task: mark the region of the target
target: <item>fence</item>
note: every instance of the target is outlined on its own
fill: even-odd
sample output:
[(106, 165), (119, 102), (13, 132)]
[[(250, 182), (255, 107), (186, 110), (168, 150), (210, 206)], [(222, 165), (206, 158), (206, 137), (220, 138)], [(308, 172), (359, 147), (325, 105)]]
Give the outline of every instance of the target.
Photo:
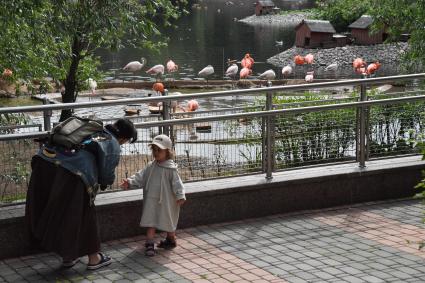
[[(335, 162), (359, 162), (359, 166), (365, 166), (367, 159), (417, 153), (416, 141), (424, 131), (424, 108), (425, 96), (419, 86), (413, 86), (414, 90), (383, 94), (366, 89), (368, 85), (399, 81), (415, 81), (424, 78), (424, 74), (410, 75), (309, 84), (214, 92), (127, 99), (108, 101), (0, 108), (0, 116), (15, 113), (40, 113), (32, 116), (29, 127), (16, 125), (0, 129), (1, 162), (0, 175), (0, 197), (1, 205), (24, 200), (29, 178), (31, 157), (38, 148), (38, 144), (33, 142), (33, 138), (45, 136), (57, 119), (57, 111), (63, 109), (75, 109), (76, 113), (81, 109), (87, 114), (96, 107), (101, 109), (91, 112), (100, 115), (104, 109), (112, 108), (102, 119), (106, 121), (114, 120), (115, 107), (137, 103), (164, 102), (163, 115), (143, 115), (132, 118), (138, 128), (139, 138), (137, 143), (123, 146), (122, 157), (116, 173), (118, 181), (143, 168), (150, 159), (148, 144), (157, 133), (167, 133), (173, 138), (180, 175), (184, 182), (265, 172), (267, 178), (271, 178), (274, 171), (309, 165), (329, 164)], [(224, 97), (236, 98), (245, 95), (256, 95), (247, 106), (225, 107), (185, 113), (169, 113), (170, 101), (190, 99), (209, 100)], [(340, 98), (294, 92), (355, 85), (361, 88)], [(119, 189), (116, 182), (112, 189)], [(38, 127), (43, 124), (43, 131)]]

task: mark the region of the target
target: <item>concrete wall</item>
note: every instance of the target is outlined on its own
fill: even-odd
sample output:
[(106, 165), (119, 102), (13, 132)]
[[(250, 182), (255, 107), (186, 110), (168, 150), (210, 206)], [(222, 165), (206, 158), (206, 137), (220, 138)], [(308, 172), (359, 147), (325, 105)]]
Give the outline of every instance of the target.
[[(273, 180), (266, 180), (263, 175), (256, 175), (190, 183), (186, 184), (188, 202), (182, 208), (179, 228), (185, 228), (200, 225), (244, 219), (301, 210), (316, 209), (362, 202), (409, 197), (416, 193), (414, 186), (421, 180), (421, 169), (425, 169), (425, 162), (418, 157), (412, 158), (401, 161), (390, 160), (371, 163), (364, 169), (359, 169), (356, 163), (328, 166), (275, 173)], [(96, 203), (101, 237), (103, 241), (138, 235), (144, 232), (138, 225), (142, 209), (142, 198), (139, 190), (105, 194), (98, 196)], [(25, 241), (24, 206), (0, 208), (0, 258), (15, 257), (33, 252)]]

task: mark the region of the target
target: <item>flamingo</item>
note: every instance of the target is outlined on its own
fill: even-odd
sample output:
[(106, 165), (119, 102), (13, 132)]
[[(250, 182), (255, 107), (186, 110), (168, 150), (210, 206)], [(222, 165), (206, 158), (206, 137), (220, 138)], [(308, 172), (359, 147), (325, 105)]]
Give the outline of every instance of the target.
[(362, 67), (365, 67), (366, 65), (366, 64), (363, 60), (362, 58), (356, 58), (353, 62), (353, 67), (354, 69), (358, 69)]
[(312, 64), (314, 60), (314, 55), (312, 54), (307, 54), (304, 58), (305, 62), (308, 64)]
[(199, 108), (199, 104), (196, 100), (192, 99), (193, 100), (189, 100), (187, 104), (187, 110), (190, 112), (195, 111)]
[(303, 65), (305, 62), (304, 56), (303, 58), (301, 55), (297, 55), (294, 57), (294, 61), (296, 65)]
[(161, 64), (159, 64), (152, 67), (148, 70), (147, 69), (146, 73), (151, 74), (156, 76), (156, 80), (158, 81), (164, 73), (164, 66)]
[(176, 63), (171, 60), (169, 60), (166, 65), (167, 71), (170, 73), (176, 72), (178, 69), (178, 65), (174, 64)]
[(312, 82), (313, 82), (314, 77), (313, 74), (314, 76), (314, 71), (309, 71), (311, 72), (307, 72), (305, 77), (305, 81), (309, 83)]
[(245, 67), (241, 69), (240, 74), (240, 79), (244, 79), (248, 77), (248, 76), (252, 74), (252, 70), (248, 68)]
[(146, 59), (142, 57), (141, 60), (143, 62), (136, 61), (132, 61), (130, 62), (124, 67), (123, 68), (124, 71), (136, 72), (140, 70), (144, 67), (146, 63)]
[(241, 61), (241, 63), (242, 67), (250, 69), (252, 69), (252, 68), (254, 64), (254, 60), (250, 55), (248, 52)]
[(225, 75), (231, 77), (231, 78), (235, 78), (237, 74), (239, 69), (237, 65), (238, 64), (232, 64), (231, 66), (227, 68)]
[(325, 72), (326, 71), (336, 72), (338, 68), (338, 64), (337, 63), (333, 63), (329, 65), (325, 68)]
[(97, 82), (91, 78), (90, 77), (87, 81), (88, 84), (90, 89), (93, 96), (95, 95), (95, 93), (97, 86)]
[(371, 63), (371, 64), (367, 66), (366, 73), (369, 74), (369, 75), (374, 73), (380, 68), (381, 64), (377, 61), (373, 63)]
[(276, 76), (275, 72), (271, 69), (270, 69), (266, 71), (261, 74), (260, 74), (259, 78), (261, 79), (265, 79), (269, 81), (274, 79)]
[(289, 76), (292, 72), (293, 71), (291, 66), (289, 65), (286, 66), (282, 68), (282, 73), (283, 77)]
[(214, 69), (212, 65), (209, 65), (207, 66), (201, 70), (198, 74), (198, 76), (206, 78), (208, 84), (208, 77), (212, 75), (213, 73), (214, 75)]

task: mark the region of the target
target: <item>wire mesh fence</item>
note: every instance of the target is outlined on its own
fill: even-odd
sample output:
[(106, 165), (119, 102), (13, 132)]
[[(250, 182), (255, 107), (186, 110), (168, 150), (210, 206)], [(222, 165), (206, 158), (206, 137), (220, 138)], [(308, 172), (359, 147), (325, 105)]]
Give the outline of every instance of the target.
[[(232, 107), (226, 107), (182, 113), (171, 113), (171, 126), (167, 126), (174, 144), (175, 160), (179, 167), (180, 175), (185, 182), (265, 172), (267, 151), (265, 140), (272, 137), (273, 161), (273, 170), (278, 170), (302, 166), (356, 160), (358, 155), (359, 113), (360, 108), (356, 106), (335, 109), (305, 110), (295, 113), (290, 112), (276, 114), (269, 120), (265, 117), (257, 116), (242, 116), (246, 113), (266, 110), (266, 98), (259, 96), (248, 103), (232, 103)], [(366, 129), (368, 158), (416, 153), (416, 140), (424, 134), (425, 102), (421, 101), (376, 105), (366, 107)], [(24, 200), (31, 169), (31, 158), (40, 145), (31, 139), (0, 140), (0, 205)], [(136, 143), (123, 145), (121, 159), (116, 171), (116, 182), (110, 187), (116, 191), (121, 180), (144, 168), (152, 159), (149, 144), (156, 135), (163, 132), (166, 127), (161, 125), (143, 124), (162, 120), (162, 114), (144, 114), (129, 117), (134, 123), (141, 123), (138, 128), (139, 139)], [(324, 95), (290, 92), (273, 94), (272, 109), (276, 110), (295, 109), (312, 106), (317, 107), (359, 101), (359, 92), (355, 91), (343, 97), (336, 98)], [(28, 121), (18, 119), (11, 125), (0, 126), (1, 134), (39, 132), (44, 121), (39, 112)], [(123, 115), (123, 106), (93, 107), (75, 110), (76, 115), (89, 116), (93, 114), (107, 124), (112, 122)], [(384, 94), (378, 93), (369, 93), (369, 101), (395, 97), (423, 95), (423, 91)], [(59, 111), (53, 111), (52, 126), (59, 119)], [(178, 121), (183, 118), (197, 118), (191, 123)], [(268, 121), (272, 122), (272, 132), (266, 132)], [(220, 115), (235, 114), (235, 117), (221, 119)], [(211, 117), (209, 121), (200, 121), (206, 117)]]

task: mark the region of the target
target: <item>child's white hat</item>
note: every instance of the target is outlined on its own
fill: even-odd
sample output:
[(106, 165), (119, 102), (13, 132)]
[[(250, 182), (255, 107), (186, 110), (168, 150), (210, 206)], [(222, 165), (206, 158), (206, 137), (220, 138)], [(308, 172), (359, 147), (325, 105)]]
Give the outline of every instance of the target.
[(155, 136), (152, 142), (153, 143), (147, 144), (150, 145), (155, 145), (162, 149), (172, 149), (172, 142), (170, 138), (166, 135), (163, 134)]

